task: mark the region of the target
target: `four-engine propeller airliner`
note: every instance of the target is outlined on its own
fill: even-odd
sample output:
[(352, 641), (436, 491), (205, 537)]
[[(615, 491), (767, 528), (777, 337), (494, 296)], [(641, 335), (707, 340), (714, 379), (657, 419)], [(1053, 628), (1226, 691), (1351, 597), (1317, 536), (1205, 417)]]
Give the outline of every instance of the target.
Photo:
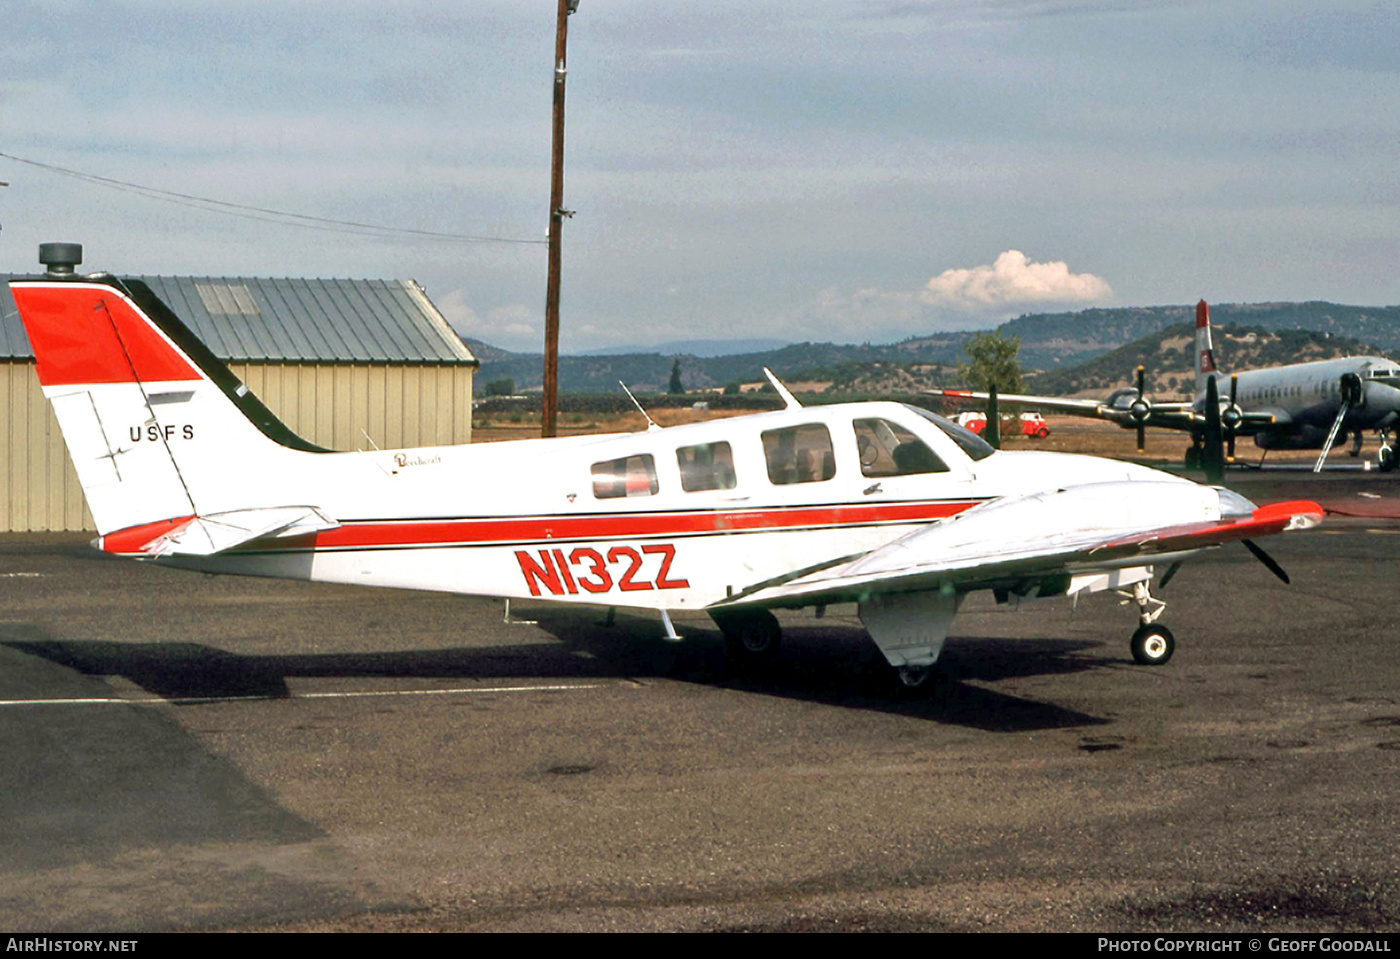
[(704, 610), (720, 626), (735, 656), (771, 658), (781, 637), (772, 609), (854, 602), (869, 634), (906, 685), (918, 685), (938, 658), (951, 622), (968, 592), (989, 589), (999, 600), (1065, 596), (1111, 589), (1131, 595), (1140, 610), (1131, 653), (1142, 664), (1166, 663), (1175, 646), (1150, 587), (1155, 565), (1175, 566), (1199, 551), (1240, 539), (1279, 576), (1284, 575), (1251, 538), (1314, 526), (1323, 510), (1308, 501), (1256, 506), (1238, 495), (1131, 464), (1064, 454), (996, 451), (970, 432), (922, 409), (885, 401), (804, 408), (784, 389), (785, 410), (645, 432), (404, 450), (330, 452), (302, 441), (281, 424), (144, 284), (104, 274), (80, 276), (53, 245), (40, 249), (49, 273), (10, 283), (37, 360), (39, 382), (54, 408), (106, 552), (196, 570), (658, 610), (671, 639), (673, 611)]
[[(1187, 454), (1187, 466), (1200, 466), (1211, 431), (1208, 398), (1209, 380), (1215, 380), (1220, 433), (1233, 459), (1236, 435), (1252, 436), (1260, 449), (1320, 449), (1318, 469), (1334, 444), (1352, 434), (1354, 455), (1359, 454), (1365, 430), (1376, 430), (1382, 440), (1377, 460), (1381, 470), (1393, 470), (1398, 463), (1391, 433), (1400, 422), (1400, 364), (1380, 356), (1354, 356), (1247, 371), (1228, 376), (1218, 373), (1213, 350), (1208, 306), (1204, 300), (1197, 303), (1195, 400), (1188, 402), (1155, 402), (1144, 394), (1144, 369), (1138, 367), (1136, 387), (1116, 390), (1104, 402), (1028, 395), (1000, 395), (999, 400), (1110, 420), (1138, 432), (1138, 448), (1143, 449), (1146, 426), (1190, 431), (1194, 442)], [(951, 398), (987, 400), (988, 394), (959, 390), (941, 390), (934, 393)]]

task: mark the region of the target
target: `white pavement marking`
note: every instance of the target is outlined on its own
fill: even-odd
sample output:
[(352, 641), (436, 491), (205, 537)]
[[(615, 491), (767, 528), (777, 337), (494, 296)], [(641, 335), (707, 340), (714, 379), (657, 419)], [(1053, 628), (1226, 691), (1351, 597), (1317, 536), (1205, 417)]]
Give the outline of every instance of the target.
[(503, 687), (330, 692), (308, 693), (291, 693), (276, 696), (268, 695), (189, 697), (149, 697), (134, 699), (111, 697), (0, 700), (0, 706), (48, 706), (113, 705), (136, 706), (161, 705), (191, 705), (236, 702), (312, 699), (342, 699), (399, 696), (425, 696), (468, 695), (494, 693), (516, 693), (546, 691), (578, 691), (596, 689), (615, 684), (588, 684), (584, 685), (540, 685), (513, 687)]

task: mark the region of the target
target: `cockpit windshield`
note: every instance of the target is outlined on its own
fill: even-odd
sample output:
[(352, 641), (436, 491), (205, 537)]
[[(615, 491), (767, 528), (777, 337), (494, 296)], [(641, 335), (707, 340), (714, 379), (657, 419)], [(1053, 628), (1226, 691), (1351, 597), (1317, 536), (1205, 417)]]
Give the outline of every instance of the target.
[(971, 431), (939, 415), (918, 407), (905, 405), (907, 408), (934, 424), (959, 446), (973, 461), (980, 461), (996, 452), (995, 448)]

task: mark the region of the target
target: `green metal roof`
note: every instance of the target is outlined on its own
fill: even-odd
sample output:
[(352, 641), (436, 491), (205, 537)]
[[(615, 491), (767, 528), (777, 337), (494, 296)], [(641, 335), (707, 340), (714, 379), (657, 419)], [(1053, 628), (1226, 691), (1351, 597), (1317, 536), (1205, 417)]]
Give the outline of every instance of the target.
[[(139, 276), (142, 281), (222, 359), (237, 362), (463, 363), (476, 365), (475, 358), (414, 280), (379, 280)], [(25, 359), (33, 356), (8, 287), (9, 275), (0, 274), (0, 359)]]

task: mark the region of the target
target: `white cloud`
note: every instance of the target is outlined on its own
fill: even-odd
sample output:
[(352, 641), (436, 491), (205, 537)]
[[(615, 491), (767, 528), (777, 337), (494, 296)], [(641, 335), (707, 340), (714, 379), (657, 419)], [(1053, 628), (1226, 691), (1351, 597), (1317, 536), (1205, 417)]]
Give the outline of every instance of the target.
[(1071, 272), (1064, 261), (1036, 263), (1019, 250), (1006, 250), (991, 264), (965, 269), (950, 269), (929, 280), (919, 295), (922, 301), (931, 306), (974, 312), (1025, 305), (1082, 304), (1104, 300), (1112, 296), (1112, 290), (1105, 280), (1092, 274)]
[(542, 349), (542, 322), (538, 310), (531, 310), (523, 304), (517, 303), (506, 304), (489, 309), (484, 316), (471, 307), (465, 290), (455, 289), (431, 299), (458, 334), (483, 340), (495, 346), (507, 349), (537, 351)]
[(433, 297), (433, 302), (452, 327), (469, 335), (480, 328), (481, 322), (477, 313), (470, 305), (464, 290), (454, 289), (441, 296)]

